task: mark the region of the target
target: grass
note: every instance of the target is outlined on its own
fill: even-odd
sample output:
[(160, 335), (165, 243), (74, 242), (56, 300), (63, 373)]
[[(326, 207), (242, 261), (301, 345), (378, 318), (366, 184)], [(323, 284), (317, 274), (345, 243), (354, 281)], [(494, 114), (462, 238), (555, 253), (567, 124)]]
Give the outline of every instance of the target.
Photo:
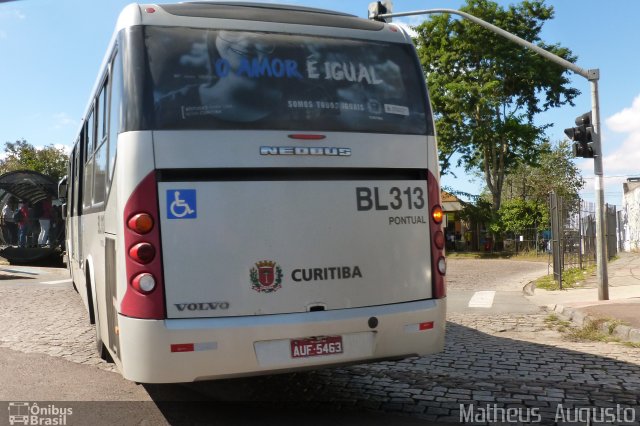
[(640, 343), (626, 342), (622, 341), (613, 335), (615, 328), (620, 325), (627, 325), (624, 321), (607, 318), (601, 318), (593, 320), (587, 320), (582, 327), (578, 327), (571, 322), (563, 319), (552, 313), (547, 316), (544, 320), (548, 327), (562, 333), (568, 340), (577, 341), (617, 342), (632, 348), (640, 348)]
[(612, 337), (613, 328), (609, 328), (609, 334), (602, 333), (602, 326), (607, 324), (607, 319), (595, 319), (597, 320), (588, 321), (581, 327), (570, 328), (565, 335), (572, 341), (597, 341), (606, 342), (619, 340)]
[[(596, 266), (594, 265), (590, 265), (585, 269), (575, 268), (571, 268), (563, 271), (562, 276), (563, 281), (562, 284), (563, 289), (573, 288), (586, 279), (587, 277), (595, 272)], [(555, 281), (554, 276), (550, 274), (537, 279), (535, 283), (536, 288), (547, 290), (560, 290), (559, 284)]]
[(544, 320), (548, 327), (555, 329), (561, 332), (565, 332), (572, 327), (572, 323), (570, 321), (561, 319), (554, 313), (552, 313)]

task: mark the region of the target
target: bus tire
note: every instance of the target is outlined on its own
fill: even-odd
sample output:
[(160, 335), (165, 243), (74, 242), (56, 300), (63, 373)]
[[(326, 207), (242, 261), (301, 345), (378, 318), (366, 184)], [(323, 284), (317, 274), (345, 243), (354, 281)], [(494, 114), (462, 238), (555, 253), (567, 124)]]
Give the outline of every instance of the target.
[(95, 325), (94, 323), (95, 335), (96, 349), (98, 354), (101, 359), (109, 363), (114, 362), (100, 335), (100, 326), (99, 315), (96, 307), (94, 307), (95, 311), (94, 310)]
[(100, 335), (100, 326), (98, 313), (97, 308), (93, 302), (93, 295), (91, 283), (90, 276), (88, 272), (88, 264), (87, 267), (87, 277), (86, 282), (87, 292), (87, 296), (89, 307), (89, 314), (90, 324), (94, 324), (96, 349), (98, 354), (101, 359), (107, 362), (113, 362), (111, 357)]
[(95, 324), (95, 311), (91, 287), (91, 283), (88, 272), (87, 274), (86, 281), (86, 290), (88, 307), (89, 321), (91, 325)]

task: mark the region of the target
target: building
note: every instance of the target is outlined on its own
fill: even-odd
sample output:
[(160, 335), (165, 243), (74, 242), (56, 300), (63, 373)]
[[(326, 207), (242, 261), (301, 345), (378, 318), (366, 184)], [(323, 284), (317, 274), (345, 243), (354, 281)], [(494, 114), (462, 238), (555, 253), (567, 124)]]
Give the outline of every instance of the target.
[(441, 198), (444, 217), (443, 223), (445, 232), (447, 250), (463, 250), (469, 248), (470, 240), (465, 240), (465, 237), (470, 238), (468, 234), (468, 225), (460, 218), (460, 213), (463, 208), (463, 203), (455, 196), (445, 191), (441, 191)]
[(619, 215), (618, 225), (619, 227), (619, 236), (622, 248), (626, 251), (635, 251), (640, 250), (640, 178), (628, 178), (627, 182), (623, 183), (623, 192), (622, 209)]

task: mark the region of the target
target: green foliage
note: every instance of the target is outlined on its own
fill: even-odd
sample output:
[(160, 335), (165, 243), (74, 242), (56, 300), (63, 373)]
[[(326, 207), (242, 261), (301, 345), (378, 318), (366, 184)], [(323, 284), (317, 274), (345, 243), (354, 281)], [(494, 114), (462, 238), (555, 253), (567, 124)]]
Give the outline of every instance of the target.
[[(418, 35), (415, 41), (420, 59), (426, 75), (436, 120), (443, 174), (451, 167), (452, 155), (460, 155), (459, 165), (464, 165), (467, 170), (481, 170), (491, 195), (494, 212), (500, 208), (504, 176), (520, 164), (536, 164), (541, 151), (544, 132), (548, 125), (538, 126), (534, 125), (534, 116), (540, 112), (569, 103), (579, 94), (578, 90), (569, 87), (568, 71), (530, 51), (470, 21), (453, 19), (449, 14), (435, 15), (416, 28)], [(504, 8), (490, 0), (469, 0), (461, 10), (487, 21), (572, 62), (576, 59), (569, 50), (558, 45), (545, 44), (539, 37), (543, 24), (553, 18), (553, 8), (542, 1), (527, 1)]]
[(549, 223), (549, 211), (546, 203), (541, 203), (531, 200), (513, 199), (504, 202), (498, 211), (496, 220), (491, 225), (491, 231), (497, 234), (504, 232), (509, 232), (518, 233), (530, 228), (535, 228), (542, 224), (543, 226)]
[(566, 140), (553, 146), (548, 142), (544, 142), (541, 146), (541, 152), (536, 166), (520, 164), (505, 177), (505, 184), (503, 190), (502, 199), (507, 200), (517, 198), (535, 201), (541, 203), (546, 203), (550, 192), (554, 192), (569, 202), (579, 200), (579, 191), (585, 186), (579, 168), (574, 164), (570, 141)]
[(491, 203), (483, 198), (478, 198), (474, 204), (462, 202), (463, 206), (462, 210), (458, 214), (461, 219), (469, 223), (475, 223), (484, 224), (492, 222), (493, 218), (493, 214), (491, 208)]
[(48, 176), (57, 181), (65, 175), (67, 170), (68, 156), (63, 149), (50, 145), (38, 150), (24, 139), (19, 140), (14, 143), (6, 142), (4, 148), (5, 158), (0, 161), (0, 174), (18, 170), (31, 170), (36, 171)]

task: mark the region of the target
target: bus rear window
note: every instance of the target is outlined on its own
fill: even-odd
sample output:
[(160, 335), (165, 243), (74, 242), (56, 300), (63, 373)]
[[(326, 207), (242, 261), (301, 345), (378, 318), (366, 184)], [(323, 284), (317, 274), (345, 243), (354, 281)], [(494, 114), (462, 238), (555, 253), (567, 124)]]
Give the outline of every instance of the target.
[(294, 130), (365, 132), (407, 134), (426, 134), (431, 129), (422, 74), (412, 47), (408, 45), (369, 41), (267, 33), (164, 27), (145, 27), (145, 40), (149, 69), (153, 84), (154, 122), (153, 128), (163, 130), (191, 129)]

